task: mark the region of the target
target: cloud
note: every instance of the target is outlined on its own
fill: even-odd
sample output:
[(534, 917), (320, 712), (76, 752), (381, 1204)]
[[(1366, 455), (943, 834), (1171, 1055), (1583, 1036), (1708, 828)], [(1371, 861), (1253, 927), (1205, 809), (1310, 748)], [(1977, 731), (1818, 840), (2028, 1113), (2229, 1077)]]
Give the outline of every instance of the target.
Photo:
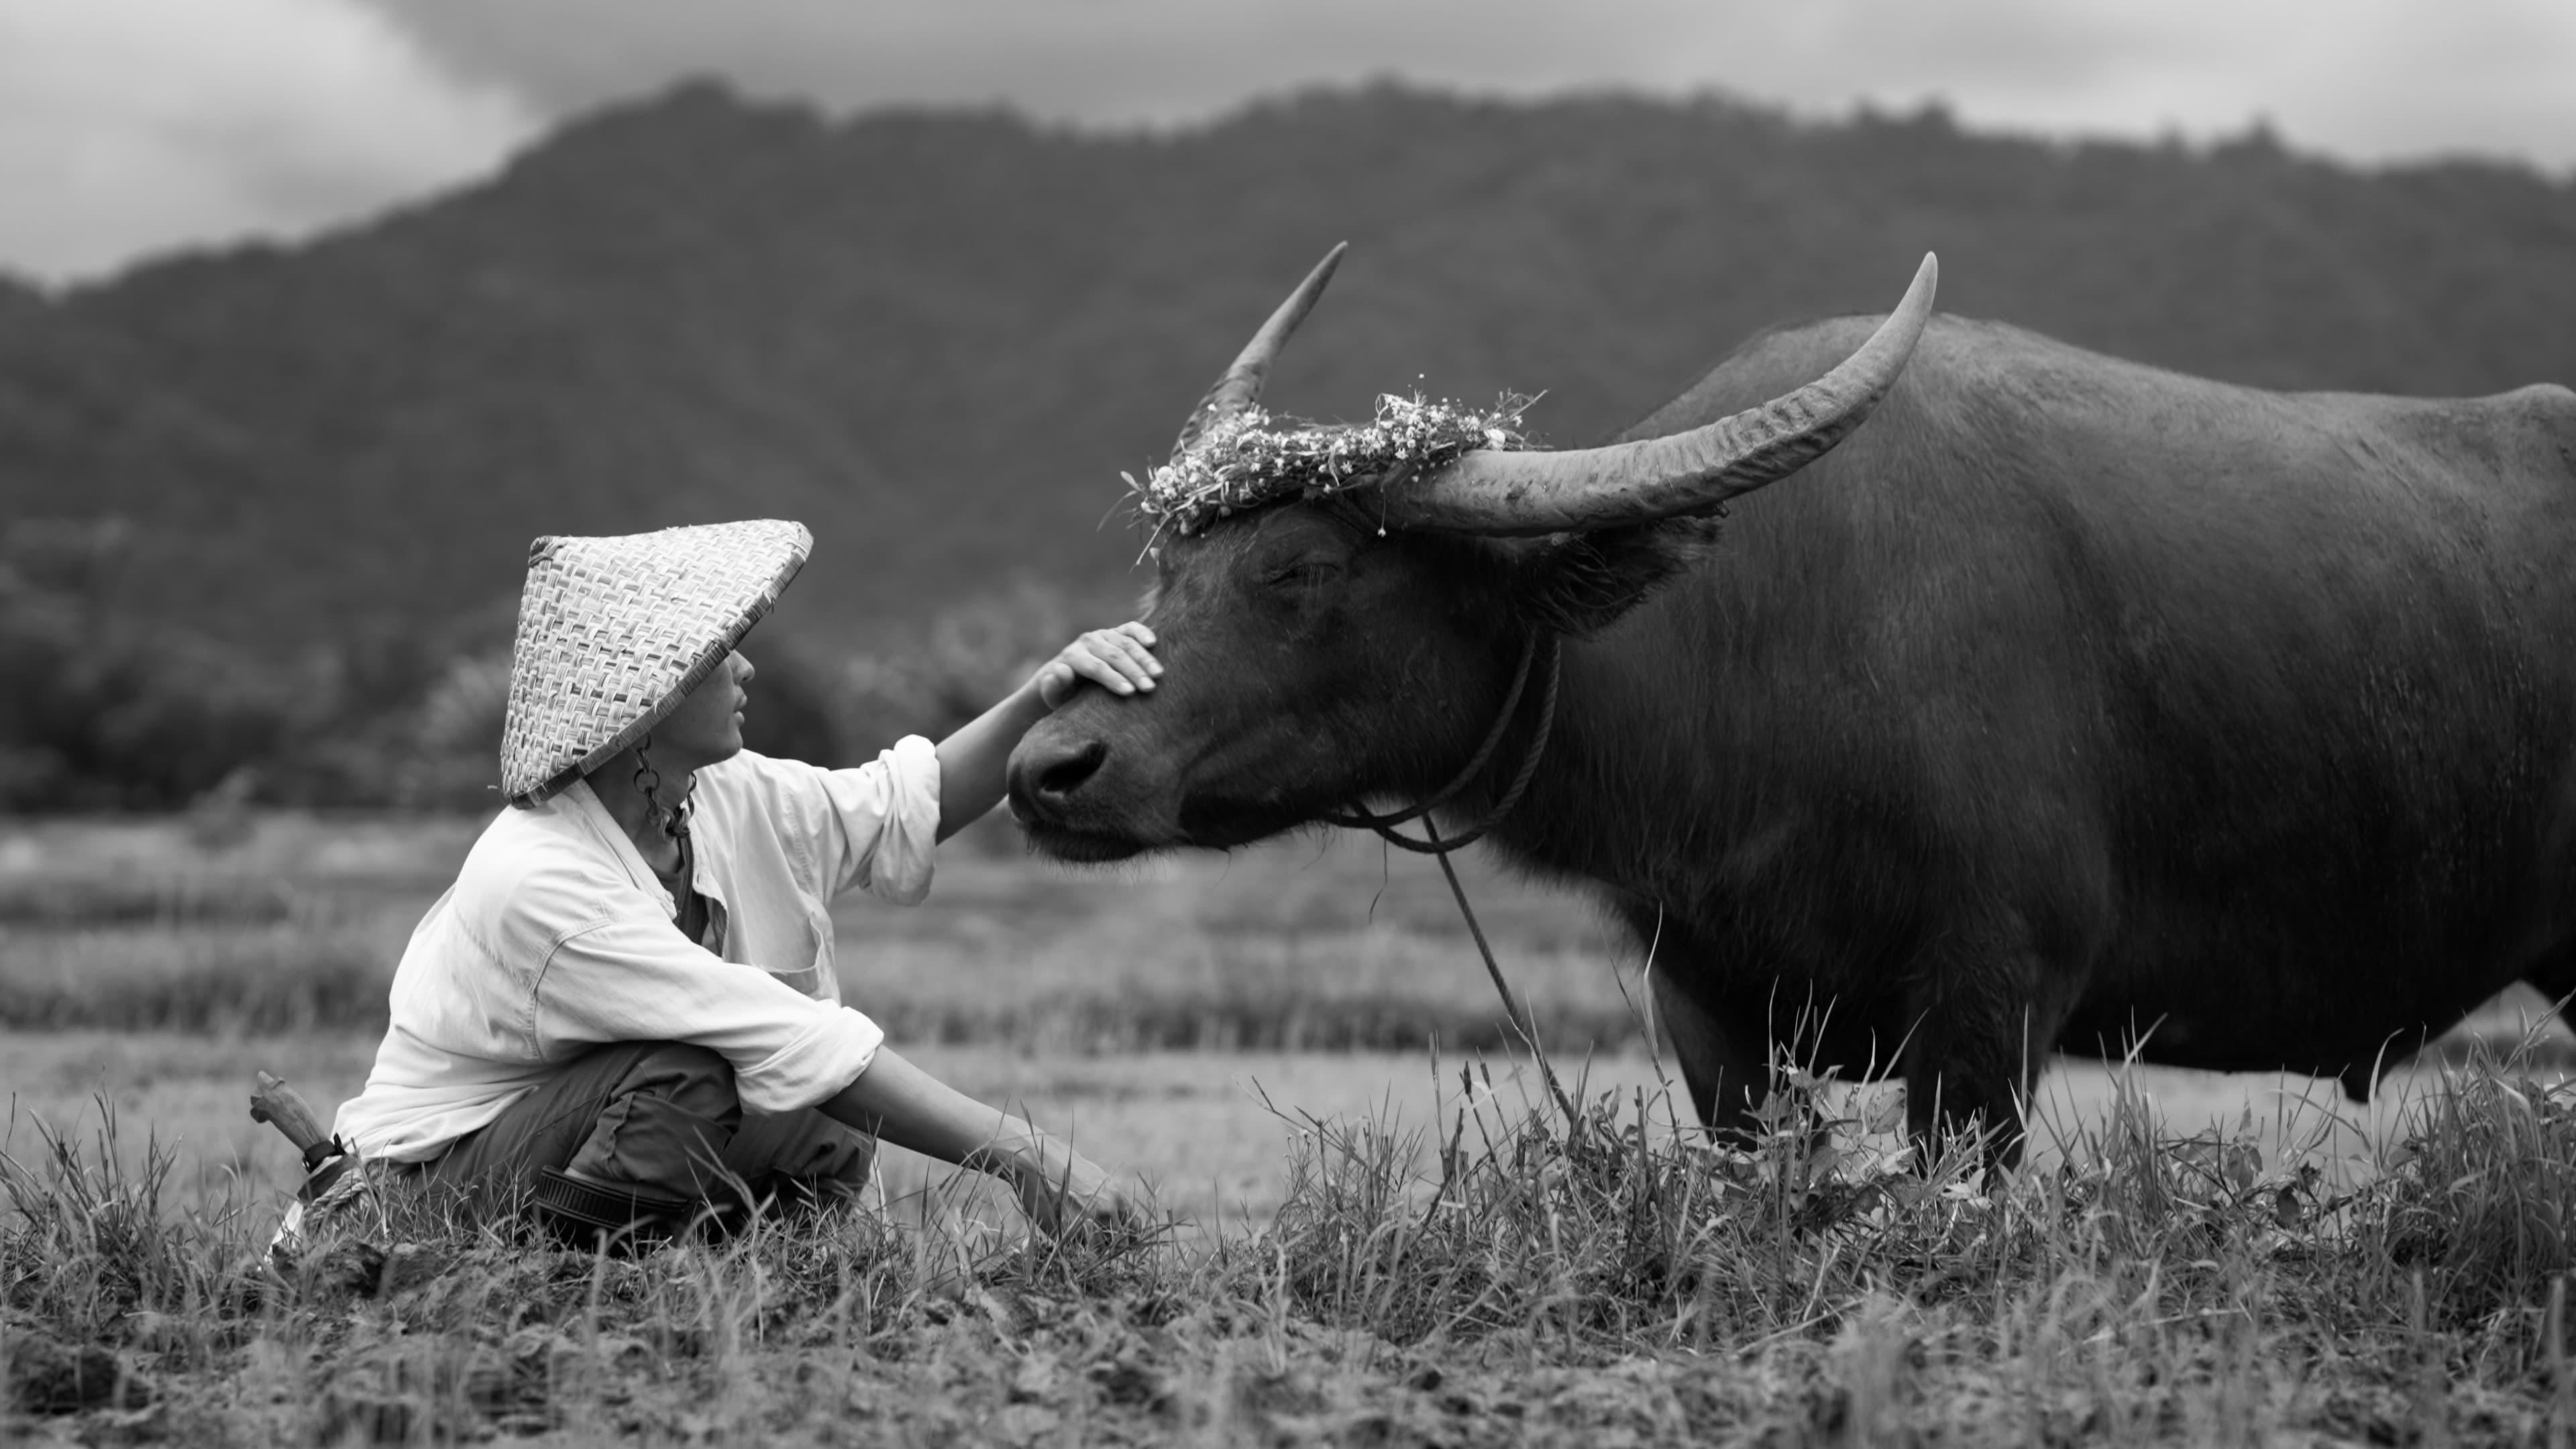
[(1612, 85), (1674, 93), (1712, 88), (1817, 114), (1840, 113), (1858, 101), (1906, 107), (1937, 96), (1975, 124), (2126, 137), (2233, 135), (2263, 117), (2294, 144), (2364, 161), (2475, 151), (2576, 168), (2576, 7), (2563, 0), (2345, 0), (2329, 8), (2307, 0), (1951, 0), (1938, 6), (1880, 1), (1482, 0), (864, 0), (548, 0), (370, 0), (460, 65), (506, 79), (551, 108), (574, 109), (699, 73), (721, 74), (755, 92), (809, 97), (839, 108), (1008, 101), (1045, 117), (1105, 123), (1199, 119), (1267, 91), (1389, 74), (1513, 95)]
[(1938, 6), (1889, 0), (1589, 0), (1474, 0), (453, 0), (0, 0), (0, 266), (75, 277), (178, 243), (306, 232), (483, 172), (550, 119), (697, 75), (718, 75), (755, 94), (809, 98), (836, 109), (1005, 102), (1050, 119), (1102, 125), (1198, 121), (1264, 93), (1392, 75), (1484, 93), (1526, 96), (1605, 86), (1672, 95), (1712, 89), (1817, 115), (1942, 100), (1968, 124), (2045, 133), (2207, 139), (2265, 119), (2289, 144), (2363, 162), (2473, 152), (2576, 170), (2576, 3), (2565, 0), (2339, 0), (1947, 0)]
[(2400, 160), (2463, 153), (2522, 159), (2564, 173), (2576, 163), (2576, 8), (2557, 0), (2462, 0), (2438, 8), (2406, 0), (2345, 0), (2328, 10), (2300, 0), (2100, 0), (2074, 5), (2038, 0), (1979, 0), (1951, 6), (1880, 7), (1849, 0), (1817, 0), (1786, 15), (1802, 30), (1779, 49), (1778, 83), (1794, 94), (1888, 97), (1939, 93), (1969, 122), (2037, 131), (2140, 136), (2171, 132), (2201, 139), (2265, 120), (2294, 144), (2359, 161)]
[(0, 265), (56, 280), (93, 275), (147, 253), (181, 244), (306, 232), (487, 170), (540, 126), (539, 115), (492, 83), (466, 83), (435, 63), (403, 29), (353, 0), (0, 0)]

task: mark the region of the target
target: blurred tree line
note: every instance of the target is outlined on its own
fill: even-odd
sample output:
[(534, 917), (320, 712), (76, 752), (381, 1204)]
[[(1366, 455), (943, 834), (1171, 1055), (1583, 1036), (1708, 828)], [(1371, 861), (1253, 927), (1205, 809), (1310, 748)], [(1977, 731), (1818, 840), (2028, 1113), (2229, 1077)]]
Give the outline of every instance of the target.
[[(113, 608), (116, 575), (129, 564), (133, 528), (112, 519), (15, 521), (0, 529), (0, 812), (159, 810), (253, 805), (470, 810), (498, 808), (497, 757), (511, 665), (507, 633), (461, 649), (426, 631), (372, 629), (299, 651), (267, 652), (183, 627), (125, 617)], [(1023, 579), (955, 603), (922, 623), (872, 633), (868, 652), (819, 653), (811, 643), (754, 634), (744, 647), (757, 666), (745, 743), (760, 752), (834, 766), (860, 763), (908, 732), (941, 737), (985, 710), (1083, 627), (1104, 621), (1081, 612), (1061, 588)]]
[(17, 810), (151, 808), (186, 803), (252, 761), (267, 758), (288, 739), (297, 694), (293, 681), (263, 662), (204, 637), (121, 618), (105, 606), (108, 584), (133, 532), (121, 519), (70, 521), (18, 520), (0, 534), (0, 804)]

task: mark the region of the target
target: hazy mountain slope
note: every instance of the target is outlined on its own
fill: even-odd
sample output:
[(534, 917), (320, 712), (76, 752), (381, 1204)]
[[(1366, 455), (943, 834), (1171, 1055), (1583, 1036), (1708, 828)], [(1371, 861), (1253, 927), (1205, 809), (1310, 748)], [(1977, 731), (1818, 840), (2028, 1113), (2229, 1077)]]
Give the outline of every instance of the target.
[(1016, 569), (1106, 586), (1135, 552), (1113, 512), (1120, 470), (1156, 460), (1184, 410), (1275, 299), (1331, 241), (1352, 240), (1353, 257), (1276, 382), (1274, 402), (1309, 414), (1354, 415), (1381, 389), (1547, 391), (1533, 423), (1558, 441), (1584, 441), (1653, 406), (1760, 325), (1892, 302), (1922, 250), (1943, 253), (1943, 304), (2164, 364), (2275, 385), (2466, 393), (2576, 375), (2576, 188), (2506, 169), (2457, 166), (2368, 175), (2287, 156), (2260, 138), (2216, 151), (2043, 144), (1961, 134), (1939, 116), (1805, 127), (1747, 108), (1594, 99), (1502, 106), (1382, 89), (1305, 96), (1174, 137), (1066, 135), (997, 114), (879, 114), (837, 123), (698, 86), (573, 124), (494, 180), (315, 244), (176, 260), (52, 302), (0, 293), (0, 507), (14, 518), (127, 514), (139, 527), (121, 604), (241, 642), (325, 640), (358, 625), (486, 633), (506, 622), (529, 536), (774, 513), (807, 520), (821, 552), (781, 623), (816, 637), (974, 597)]

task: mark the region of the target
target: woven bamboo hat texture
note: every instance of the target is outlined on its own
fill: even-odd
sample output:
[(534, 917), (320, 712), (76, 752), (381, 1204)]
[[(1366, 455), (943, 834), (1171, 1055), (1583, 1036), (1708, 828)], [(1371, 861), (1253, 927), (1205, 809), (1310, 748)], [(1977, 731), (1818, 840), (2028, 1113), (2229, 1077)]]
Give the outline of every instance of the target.
[(811, 553), (811, 534), (795, 521), (756, 520), (609, 537), (544, 536), (534, 541), (519, 615), (500, 757), (503, 793), (523, 809), (541, 802), (642, 738), (705, 678), (772, 606)]

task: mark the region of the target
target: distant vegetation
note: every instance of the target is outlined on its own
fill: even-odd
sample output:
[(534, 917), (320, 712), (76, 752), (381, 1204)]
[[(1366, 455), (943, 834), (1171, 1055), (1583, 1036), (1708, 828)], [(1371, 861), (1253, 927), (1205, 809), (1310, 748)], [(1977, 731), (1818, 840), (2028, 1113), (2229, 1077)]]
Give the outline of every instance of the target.
[[(904, 1043), (999, 1043), (1023, 1050), (1120, 1053), (1159, 1050), (1507, 1050), (1515, 1046), (1440, 878), (1354, 840), (1332, 848), (1290, 841), (1239, 859), (1201, 856), (1175, 862), (1155, 878), (1108, 885), (1011, 854), (943, 858), (934, 909), (895, 908), (854, 893), (837, 904), (845, 994)], [(0, 873), (0, 1032), (90, 1029), (255, 1035), (337, 1029), (382, 1032), (390, 976), (414, 923), (452, 878), (466, 838), (445, 839), (398, 864), (316, 865), (348, 852), (328, 825), (307, 828), (308, 845), (276, 848), (301, 822), (277, 820), (262, 838), (236, 846), (174, 838), (151, 865), (130, 854), (110, 864), (54, 841), (33, 870)], [(1616, 1051), (1642, 1040), (1642, 1018), (1624, 996), (1608, 931), (1588, 910), (1557, 892), (1512, 888), (1489, 862), (1466, 865), (1485, 922), (1550, 1043), (1572, 1053)]]
[[(59, 297), (0, 287), (0, 806), (169, 806), (223, 785), (260, 798), (373, 803), (487, 800), (490, 696), (529, 537), (757, 515), (801, 517), (816, 529), (818, 559), (765, 632), (774, 749), (848, 758), (900, 727), (928, 727), (1061, 629), (1116, 612), (1133, 584), (1117, 474), (1155, 460), (1188, 403), (1274, 300), (1331, 241), (1353, 241), (1353, 261), (1275, 383), (1278, 404), (1314, 416), (1358, 414), (1378, 390), (1546, 390), (1532, 422), (1556, 442), (1587, 441), (1660, 402), (1751, 331), (1784, 318), (1888, 306), (1922, 250), (1944, 254), (1943, 304), (2149, 361), (2265, 385), (2466, 394), (2576, 376), (2576, 185), (2476, 163), (2360, 172), (2287, 153), (2261, 131), (2213, 148), (2056, 143), (1964, 133), (1940, 110), (1814, 125), (1727, 101), (1470, 102), (1391, 87), (1307, 94), (1176, 135), (1075, 135), (999, 113), (877, 113), (842, 122), (697, 86), (574, 123), (489, 182), (310, 245), (180, 258)], [(971, 656), (938, 652), (969, 620), (997, 618)]]

